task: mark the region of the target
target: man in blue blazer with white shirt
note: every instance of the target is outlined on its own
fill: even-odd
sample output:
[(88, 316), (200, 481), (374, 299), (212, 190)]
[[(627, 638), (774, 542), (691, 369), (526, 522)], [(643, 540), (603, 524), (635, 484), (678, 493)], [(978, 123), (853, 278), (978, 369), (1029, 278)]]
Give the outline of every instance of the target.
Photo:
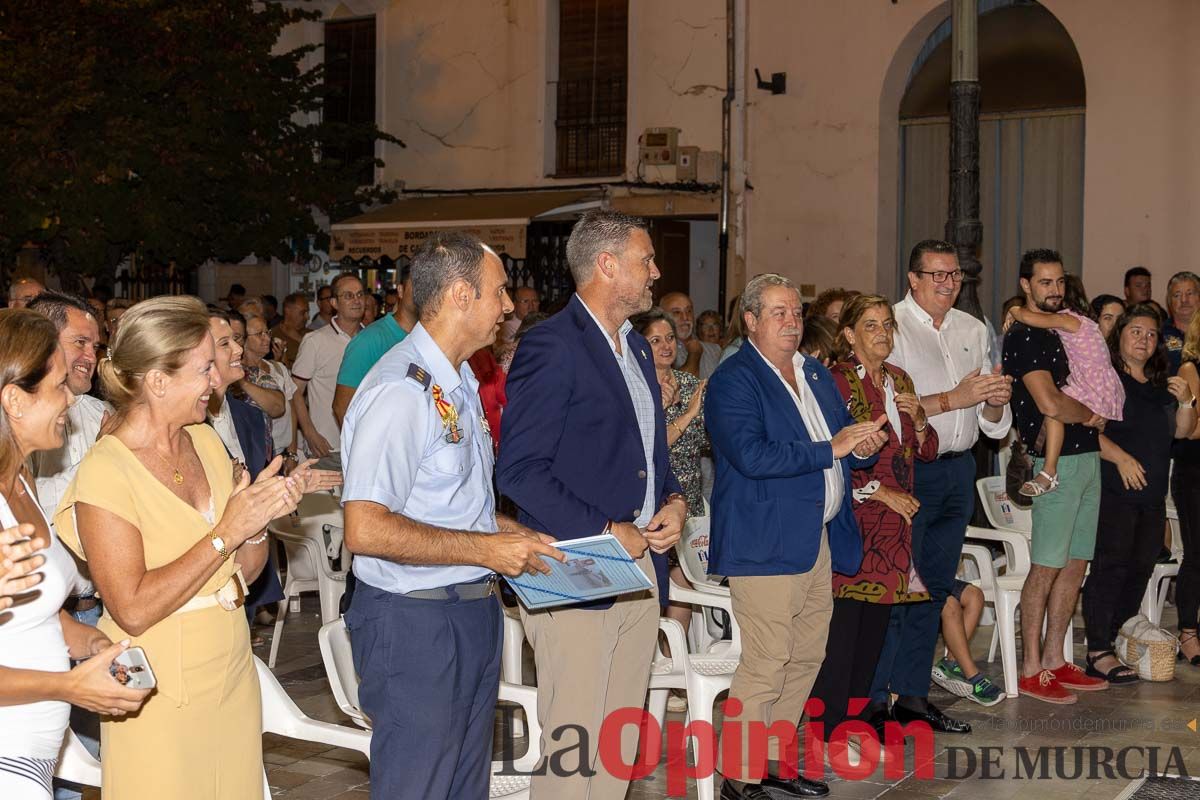
[[(818, 797), (829, 793), (826, 784), (797, 775), (798, 722), (822, 662), (832, 607), (831, 571), (856, 574), (862, 558), (861, 535), (851, 509), (851, 466), (869, 466), (886, 440), (885, 417), (866, 423), (853, 422), (827, 368), (797, 351), (804, 326), (800, 295), (790, 280), (769, 273), (750, 280), (740, 303), (748, 342), (714, 372), (707, 389), (705, 415), (717, 468), (711, 504), (710, 572), (729, 577), (734, 616), (741, 630), (743, 650), (728, 697), (741, 703), (741, 714), (727, 712), (726, 721), (740, 723), (741, 758), (732, 764), (721, 746), (718, 768), (724, 777), (722, 800), (771, 800), (767, 789), (791, 797)], [(762, 723), (772, 733), (765, 752), (750, 752), (749, 724)]]
[[(496, 472), (499, 490), (518, 505), (521, 524), (556, 537), (565, 551), (573, 539), (611, 532), (657, 585), (658, 598), (666, 601), (666, 553), (679, 538), (688, 507), (669, 465), (664, 412), (649, 345), (628, 323), (629, 315), (650, 309), (652, 284), (659, 276), (645, 222), (614, 211), (595, 211), (586, 213), (573, 229), (565, 251), (578, 290), (564, 310), (529, 331), (520, 341), (506, 383), (507, 398)], [(658, 630), (659, 603), (647, 592), (624, 595), (613, 601), (520, 613), (537, 665), (543, 765), (531, 782), (531, 800), (623, 800), (629, 781), (608, 772), (598, 758), (599, 733), (604, 720), (617, 709), (643, 707)], [(625, 725), (621, 735), (623, 763), (634, 763), (638, 729)], [(554, 765), (571, 764), (574, 774), (556, 774)], [(571, 725), (586, 731), (586, 738), (574, 731), (561, 738)], [(552, 756), (563, 748), (576, 751), (564, 758)]]

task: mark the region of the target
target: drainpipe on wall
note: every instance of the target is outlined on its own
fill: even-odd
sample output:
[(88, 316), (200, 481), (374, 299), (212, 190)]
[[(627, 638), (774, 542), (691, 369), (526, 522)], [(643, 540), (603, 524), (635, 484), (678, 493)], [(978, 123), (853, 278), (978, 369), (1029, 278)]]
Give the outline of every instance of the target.
[(730, 242), (729, 229), (729, 220), (731, 205), (731, 171), (730, 167), (732, 155), (732, 108), (735, 95), (736, 53), (735, 41), (736, 31), (735, 0), (726, 0), (726, 58), (727, 86), (722, 101), (721, 187), (719, 235), (718, 305), (724, 317), (726, 306), (726, 289)]

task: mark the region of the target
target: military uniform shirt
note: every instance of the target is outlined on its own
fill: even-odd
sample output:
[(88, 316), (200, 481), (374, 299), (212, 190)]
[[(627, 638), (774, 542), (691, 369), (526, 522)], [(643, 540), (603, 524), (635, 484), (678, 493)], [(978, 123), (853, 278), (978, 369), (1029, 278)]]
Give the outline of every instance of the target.
[[(494, 465), (490, 434), (486, 429), (475, 376), (465, 361), (457, 371), (420, 323), (409, 336), (389, 350), (365, 376), (348, 408), (342, 431), (344, 478), (342, 501), (372, 501), (418, 522), (450, 529), (494, 533), (496, 529), (492, 476)], [(435, 566), (406, 564), (365, 556), (355, 556), (352, 567), (357, 578), (377, 588), (397, 594), (476, 580), (491, 574), (487, 568), (461, 565)], [(432, 388), (436, 385), (457, 411), (460, 442), (447, 441), (448, 429), (435, 405)]]

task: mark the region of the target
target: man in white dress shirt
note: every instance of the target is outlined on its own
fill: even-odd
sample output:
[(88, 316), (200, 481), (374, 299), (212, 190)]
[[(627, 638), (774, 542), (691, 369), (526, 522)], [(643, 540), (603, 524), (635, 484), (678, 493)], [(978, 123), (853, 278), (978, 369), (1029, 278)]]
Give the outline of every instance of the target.
[[(961, 288), (962, 274), (952, 243), (925, 239), (912, 248), (908, 276), (910, 293), (893, 308), (897, 324), (894, 350), (888, 360), (911, 375), (927, 417), (939, 434), (938, 460), (915, 464), (914, 493), (921, 507), (912, 524), (912, 543), (915, 566), (931, 592), (932, 602), (893, 606), (889, 628), (871, 689), (870, 719), (879, 729), (889, 716), (903, 723), (918, 720), (928, 722), (936, 732), (970, 733), (970, 724), (947, 717), (927, 700), (942, 607), (953, 585), (967, 527), (974, 509), (975, 461), (971, 454), (980, 432), (996, 440), (1004, 438), (1011, 426), (1010, 400), (1012, 380), (993, 367), (992, 344), (984, 323), (954, 307)], [(887, 705), (888, 692), (899, 695), (889, 712)]]
[[(81, 297), (55, 292), (42, 292), (29, 303), (28, 308), (47, 317), (55, 324), (68, 366), (67, 381), (76, 401), (68, 408), (64, 442), (58, 449), (35, 453), (32, 459), (39, 504), (48, 518), (52, 518), (62, 496), (75, 474), (84, 456), (96, 442), (109, 408), (106, 403), (89, 395), (97, 363), (97, 351), (100, 340), (99, 324), (90, 307)], [(79, 622), (95, 626), (103, 612), (84, 565), (78, 563), (80, 579), (68, 600), (67, 608)], [(71, 727), (93, 755), (99, 753), (99, 719), (97, 715), (79, 708), (72, 708)], [(75, 787), (59, 785), (56, 780), (55, 800), (75, 800), (82, 795)]]
[(713, 374), (721, 359), (721, 349), (719, 345), (701, 341), (696, 337), (694, 303), (686, 293), (672, 292), (663, 296), (658, 304), (674, 318), (678, 335), (678, 349), (675, 364), (675, 368), (695, 375), (702, 380), (706, 380)]
[(342, 468), (340, 453), (340, 427), (333, 413), (333, 403), (338, 373), (346, 346), (363, 327), (365, 290), (361, 281), (354, 273), (341, 273), (331, 283), (333, 308), (336, 313), (328, 324), (303, 338), (291, 373), (297, 388), (292, 401), (299, 429), (303, 434), (308, 455), (318, 459), (317, 466), (322, 469), (338, 470)]
[[(43, 292), (32, 301), (28, 308), (49, 318), (57, 328), (68, 366), (67, 382), (76, 400), (68, 409), (64, 444), (57, 449), (35, 453), (33, 460), (39, 503), (48, 518), (52, 518), (62, 496), (75, 474), (84, 456), (97, 440), (104, 419), (109, 409), (106, 403), (87, 394), (91, 387), (97, 363), (97, 349), (100, 341), (99, 324), (86, 302), (81, 298), (56, 292)], [(90, 583), (75, 601), (74, 611), (81, 621), (94, 625), (101, 614)]]

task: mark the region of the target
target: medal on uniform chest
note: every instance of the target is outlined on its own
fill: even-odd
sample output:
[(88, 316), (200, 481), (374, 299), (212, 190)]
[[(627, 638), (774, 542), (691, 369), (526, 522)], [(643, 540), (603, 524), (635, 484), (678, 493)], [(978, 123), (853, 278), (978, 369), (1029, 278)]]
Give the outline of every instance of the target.
[(459, 415), (454, 405), (444, 398), (440, 385), (434, 384), (431, 389), (434, 402), (446, 432), (443, 438), (447, 443), (456, 444), (462, 440), (462, 431), (458, 425)]

